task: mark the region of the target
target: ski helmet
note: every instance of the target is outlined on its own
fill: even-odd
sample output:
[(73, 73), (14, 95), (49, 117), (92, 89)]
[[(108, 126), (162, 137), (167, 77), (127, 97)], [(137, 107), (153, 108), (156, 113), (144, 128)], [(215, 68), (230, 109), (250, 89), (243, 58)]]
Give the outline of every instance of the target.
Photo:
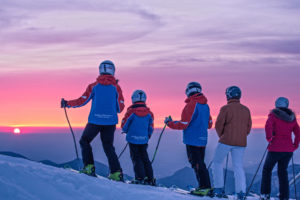
[(139, 102), (145, 102), (147, 97), (145, 92), (142, 90), (135, 90), (132, 95), (131, 97), (132, 101), (132, 103)]
[(227, 100), (234, 99), (240, 99), (241, 97), (241, 91), (239, 87), (235, 86), (231, 86), (226, 89), (226, 94), (225, 92), (227, 99)]
[(278, 108), (288, 108), (289, 106), (289, 100), (287, 98), (283, 97), (279, 97), (275, 102), (275, 107)]
[(190, 82), (187, 86), (185, 92), (188, 97), (193, 93), (201, 93), (202, 89), (201, 85), (197, 82)]
[(102, 62), (99, 67), (99, 71), (101, 75), (113, 75), (114, 77), (115, 70), (115, 66), (113, 62), (109, 60), (106, 60)]

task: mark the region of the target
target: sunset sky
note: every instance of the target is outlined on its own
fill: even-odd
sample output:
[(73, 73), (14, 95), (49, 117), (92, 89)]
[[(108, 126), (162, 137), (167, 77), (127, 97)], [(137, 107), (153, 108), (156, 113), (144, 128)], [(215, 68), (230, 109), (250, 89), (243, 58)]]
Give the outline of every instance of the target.
[[(300, 2), (296, 0), (249, 1), (235, 0), (187, 0), (183, 1), (167, 0), (83, 0), (0, 0), (0, 89), (1, 93), (0, 114), (0, 133), (6, 127), (38, 126), (53, 127), (67, 126), (63, 111), (60, 107), (60, 99), (64, 98), (68, 100), (78, 98), (85, 90), (87, 85), (95, 81), (98, 75), (98, 66), (101, 61), (108, 59), (116, 64), (116, 74), (125, 97), (126, 109), (131, 103), (131, 94), (136, 89), (143, 89), (148, 95), (147, 105), (154, 111), (156, 127), (162, 127), (164, 117), (170, 115), (175, 119), (179, 119), (184, 104), (186, 83), (197, 80), (202, 85), (203, 93), (207, 96), (212, 115), (215, 119), (221, 106), (226, 103), (225, 88), (231, 85), (238, 85), (242, 90), (242, 103), (250, 108), (255, 128), (263, 127), (268, 113), (274, 106), (275, 99), (280, 95), (289, 98), (291, 108), (300, 116)], [(90, 105), (81, 108), (68, 110), (72, 125), (78, 127), (86, 125)], [(120, 120), (124, 112), (118, 116)]]

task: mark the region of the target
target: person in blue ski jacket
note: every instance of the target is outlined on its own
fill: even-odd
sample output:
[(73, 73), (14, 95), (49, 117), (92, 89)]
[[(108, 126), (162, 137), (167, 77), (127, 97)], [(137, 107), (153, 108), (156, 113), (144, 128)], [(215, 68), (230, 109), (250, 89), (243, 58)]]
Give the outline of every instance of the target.
[(199, 187), (191, 193), (200, 196), (206, 196), (211, 194), (212, 190), (208, 171), (205, 162), (204, 163), (206, 144), (207, 146), (207, 129), (212, 128), (212, 119), (210, 115), (210, 110), (207, 101), (206, 97), (201, 93), (202, 89), (201, 85), (196, 82), (190, 82), (187, 86), (186, 90), (186, 94), (188, 98), (185, 100), (186, 104), (182, 112), (181, 119), (180, 121), (173, 121), (171, 117), (168, 117), (164, 120), (168, 127), (172, 129), (183, 130), (183, 143), (186, 144), (187, 155), (190, 163), (195, 172)]
[(82, 151), (82, 155), (84, 166), (82, 173), (93, 176), (96, 176), (92, 148), (90, 144), (95, 137), (100, 133), (103, 148), (108, 159), (110, 171), (109, 178), (118, 181), (123, 181), (123, 176), (121, 167), (113, 145), (114, 138), (114, 134), (118, 120), (117, 114), (121, 112), (124, 108), (124, 100), (120, 86), (114, 76), (115, 70), (114, 64), (110, 61), (106, 60), (101, 63), (99, 67), (100, 75), (95, 82), (89, 85), (83, 95), (77, 99), (67, 101), (62, 98), (61, 107), (74, 108), (82, 107), (92, 100), (92, 104), (87, 124), (81, 137), (80, 144)]
[(130, 155), (134, 166), (135, 178), (131, 183), (139, 184), (143, 184), (156, 185), (155, 180), (153, 176), (153, 171), (152, 166), (147, 153), (148, 141), (152, 134), (154, 129), (154, 118), (153, 114), (150, 110), (145, 103), (147, 97), (144, 91), (140, 90), (136, 90), (132, 95), (132, 105), (128, 109), (122, 121), (121, 127), (123, 131), (127, 134), (126, 139), (129, 144), (130, 151)]

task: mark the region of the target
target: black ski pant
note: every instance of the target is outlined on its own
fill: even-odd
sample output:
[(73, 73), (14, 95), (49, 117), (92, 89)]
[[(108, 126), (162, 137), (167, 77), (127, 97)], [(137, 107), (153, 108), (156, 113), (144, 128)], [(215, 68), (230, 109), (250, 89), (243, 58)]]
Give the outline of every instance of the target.
[(268, 152), (264, 165), (263, 170), (261, 188), (261, 194), (270, 194), (271, 192), (271, 183), (272, 171), (277, 162), (278, 171), (279, 185), (279, 191), (280, 193), (279, 198), (282, 199), (288, 199), (289, 197), (289, 185), (287, 169), (288, 165), (293, 154), (292, 152)]
[(154, 179), (153, 178), (153, 170), (152, 165), (149, 159), (147, 151), (148, 144), (135, 144), (129, 143), (130, 153), (131, 158), (133, 163), (135, 175), (135, 179), (140, 180), (144, 180), (146, 176), (150, 180)]
[(197, 180), (199, 184), (199, 188), (202, 189), (211, 188), (211, 184), (208, 170), (204, 161), (205, 155), (205, 148), (207, 147), (201, 147), (186, 145), (186, 147), (188, 159), (191, 165), (195, 172)]
[(85, 128), (81, 137), (80, 141), (80, 145), (81, 147), (84, 166), (88, 165), (89, 164), (94, 164), (94, 159), (91, 145), (90, 144), (92, 141), (98, 134), (100, 131), (100, 136), (102, 143), (103, 148), (109, 163), (110, 173), (113, 173), (118, 171), (122, 171), (118, 158), (115, 152), (115, 149), (113, 145), (114, 138), (114, 134), (116, 127), (115, 125), (97, 125), (89, 123), (88, 123)]

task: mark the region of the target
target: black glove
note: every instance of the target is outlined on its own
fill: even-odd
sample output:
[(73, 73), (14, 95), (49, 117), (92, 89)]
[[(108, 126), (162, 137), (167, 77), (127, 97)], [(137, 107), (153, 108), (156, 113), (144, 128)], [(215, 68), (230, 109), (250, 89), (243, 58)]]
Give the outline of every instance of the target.
[(64, 108), (68, 106), (67, 101), (62, 98), (61, 101), (61, 108)]
[(171, 117), (171, 116), (167, 117), (166, 117), (164, 121), (165, 124), (168, 124), (168, 122), (173, 121)]

